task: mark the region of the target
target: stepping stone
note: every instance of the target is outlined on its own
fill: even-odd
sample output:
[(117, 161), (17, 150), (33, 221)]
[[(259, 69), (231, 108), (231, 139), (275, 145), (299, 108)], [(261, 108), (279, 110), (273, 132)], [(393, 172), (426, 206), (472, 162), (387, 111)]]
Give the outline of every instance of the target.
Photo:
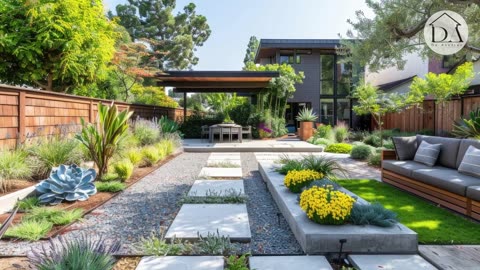
[(143, 257), (140, 262), (136, 269), (137, 270), (193, 270), (191, 269), (200, 270), (224, 270), (224, 260), (222, 256), (167, 256), (161, 257), (151, 256), (149, 257)]
[(213, 153), (209, 156), (208, 160), (241, 160), (240, 154), (238, 153)]
[(332, 270), (332, 268), (327, 260), (324, 256), (263, 256), (255, 257), (255, 256), (249, 258), (250, 269), (263, 270), (288, 270), (293, 268), (297, 269), (306, 270)]
[(214, 194), (217, 196), (225, 196), (229, 195), (233, 192), (236, 194), (244, 195), (244, 185), (243, 180), (196, 180), (189, 191), (188, 196), (197, 197), (201, 197), (210, 194), (210, 195)]
[(241, 167), (241, 161), (239, 158), (238, 160), (234, 159), (226, 159), (210, 160), (211, 159), (207, 160), (207, 166), (212, 167), (218, 167), (218, 165), (226, 164), (227, 163), (229, 164), (234, 165), (237, 167)]
[(353, 265), (356, 269), (369, 270), (402, 270), (406, 269), (427, 270), (436, 270), (437, 268), (432, 265), (427, 261), (418, 255), (349, 255), (348, 258)]
[(251, 234), (248, 216), (247, 209), (245, 204), (184, 204), (175, 218), (168, 230), (165, 237), (167, 239), (172, 239), (174, 236), (178, 239), (182, 239), (192, 241), (198, 240), (198, 233), (203, 236), (207, 236), (208, 233), (213, 234), (217, 234), (217, 230), (221, 236), (229, 236), (232, 241), (249, 242), (251, 238)]
[(242, 169), (240, 168), (225, 168), (207, 167), (203, 167), (199, 175), (200, 178), (230, 178), (242, 178)]

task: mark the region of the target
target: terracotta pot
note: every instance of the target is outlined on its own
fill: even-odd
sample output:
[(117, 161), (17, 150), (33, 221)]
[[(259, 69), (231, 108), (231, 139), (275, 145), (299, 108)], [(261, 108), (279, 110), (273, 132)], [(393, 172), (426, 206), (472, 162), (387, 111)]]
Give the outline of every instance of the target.
[(312, 135), (313, 137), (313, 122), (300, 122), (300, 124), (299, 135), (300, 139), (305, 141), (309, 139)]

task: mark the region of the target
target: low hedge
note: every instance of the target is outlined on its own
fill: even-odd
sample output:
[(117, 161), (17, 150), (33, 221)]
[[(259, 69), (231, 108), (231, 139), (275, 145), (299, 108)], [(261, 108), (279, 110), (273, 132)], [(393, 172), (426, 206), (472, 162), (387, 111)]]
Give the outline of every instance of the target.
[(353, 146), (349, 144), (345, 143), (334, 143), (336, 144), (331, 144), (326, 147), (325, 152), (336, 153), (340, 153), (349, 154), (352, 150)]

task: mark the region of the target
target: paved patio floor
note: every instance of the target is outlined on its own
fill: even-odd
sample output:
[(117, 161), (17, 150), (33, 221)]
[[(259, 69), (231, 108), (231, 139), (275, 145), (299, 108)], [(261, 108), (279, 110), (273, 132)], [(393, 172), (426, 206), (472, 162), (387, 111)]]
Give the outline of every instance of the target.
[(323, 152), (323, 147), (314, 145), (300, 140), (295, 137), (290, 138), (286, 138), (270, 140), (243, 140), (243, 142), (221, 142), (209, 143), (208, 140), (194, 139), (184, 139), (183, 142), (184, 151), (187, 152)]

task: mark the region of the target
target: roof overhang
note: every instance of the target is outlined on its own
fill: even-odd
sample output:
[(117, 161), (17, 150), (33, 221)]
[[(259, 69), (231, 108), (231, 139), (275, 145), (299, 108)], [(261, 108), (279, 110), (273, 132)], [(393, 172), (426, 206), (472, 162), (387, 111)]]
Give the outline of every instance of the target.
[(174, 87), (174, 92), (186, 93), (217, 92), (258, 92), (267, 87), (271, 79), (279, 76), (279, 72), (265, 71), (267, 72), (245, 71), (166, 71), (156, 75), (157, 82), (157, 86)]

